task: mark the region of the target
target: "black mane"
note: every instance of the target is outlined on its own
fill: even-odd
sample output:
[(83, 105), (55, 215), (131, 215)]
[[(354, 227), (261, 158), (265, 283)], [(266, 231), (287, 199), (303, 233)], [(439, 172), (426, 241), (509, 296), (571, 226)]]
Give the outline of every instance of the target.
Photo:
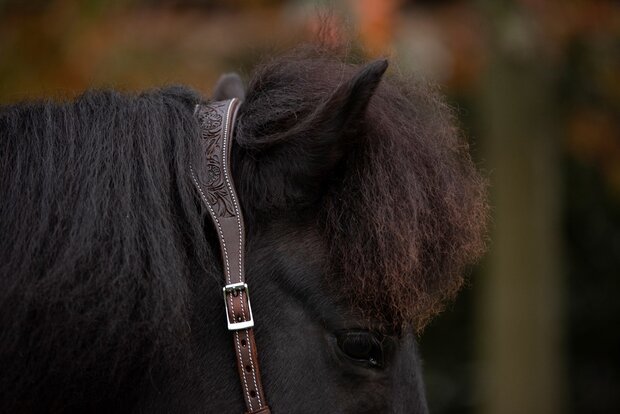
[[(143, 362), (155, 356), (165, 358), (187, 333), (186, 310), (189, 267), (197, 257), (208, 258), (202, 228), (202, 220), (187, 176), (187, 167), (193, 156), (198, 133), (192, 107), (200, 98), (190, 90), (170, 88), (133, 96), (104, 90), (87, 92), (72, 102), (34, 102), (0, 108), (0, 371), (0, 390), (24, 402), (35, 402), (44, 406), (47, 399), (58, 401), (96, 397), (106, 389), (123, 388)], [(64, 393), (86, 393), (68, 399)]]

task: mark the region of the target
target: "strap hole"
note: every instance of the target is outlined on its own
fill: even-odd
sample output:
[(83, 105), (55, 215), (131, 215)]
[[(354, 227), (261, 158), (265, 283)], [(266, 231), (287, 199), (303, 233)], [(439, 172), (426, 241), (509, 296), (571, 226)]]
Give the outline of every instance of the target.
[(256, 398), (257, 394), (255, 390), (251, 390), (250, 393), (249, 392), (251, 398)]
[(233, 290), (232, 293), (233, 297), (238, 297), (239, 295), (239, 291), (237, 290)]
[(246, 347), (247, 344), (245, 339), (242, 339), (240, 342), (242, 347)]
[(252, 371), (252, 367), (250, 365), (246, 365), (245, 368), (246, 372), (251, 373)]
[(243, 319), (241, 315), (239, 315), (236, 317), (236, 321), (238, 322), (242, 322)]

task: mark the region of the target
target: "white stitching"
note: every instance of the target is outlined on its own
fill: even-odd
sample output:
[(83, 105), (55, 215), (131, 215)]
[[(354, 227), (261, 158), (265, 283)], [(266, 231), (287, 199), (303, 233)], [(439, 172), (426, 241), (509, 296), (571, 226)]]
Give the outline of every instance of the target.
[[(249, 388), (245, 377), (245, 373), (243, 373), (242, 376), (246, 394), (248, 398), (249, 407), (251, 412), (253, 410), (251, 398), (249, 394)], [(235, 337), (237, 346), (238, 354), (238, 355), (242, 355), (241, 353), (239, 341), (239, 331), (235, 331)], [(241, 358), (242, 365), (240, 368), (242, 372), (243, 372), (245, 368), (244, 368), (242, 359)]]
[[(239, 273), (239, 283), (243, 277), (243, 263), (242, 259), (243, 237), (239, 207), (229, 179), (227, 166), (228, 156), (227, 148), (229, 127), (232, 123), (230, 115), (233, 105), (237, 101), (234, 98), (229, 105), (227, 111), (227, 121), (224, 126), (223, 143), (223, 164), (224, 176), (235, 210), (239, 234), (239, 251), (238, 255)], [(231, 277), (230, 268), (226, 244), (218, 217), (217, 216), (205, 196), (202, 188), (199, 184), (192, 166), (190, 162), (190, 169), (192, 178), (215, 221), (222, 243), (225, 259), (227, 283), (231, 284)], [(258, 389), (256, 378), (256, 371), (253, 362), (253, 352), (249, 338), (249, 329), (245, 330), (246, 341), (252, 373), (253, 382), (256, 389), (256, 394), (260, 409), (263, 406)], [(235, 338), (237, 347), (239, 363), (241, 361), (241, 371), (244, 372), (245, 368), (239, 342), (239, 331), (235, 331)], [(242, 375), (245, 390), (249, 405), (250, 410), (253, 410), (252, 403), (246, 378), (245, 373)], [(239, 296), (243, 317), (245, 322), (245, 316), (243, 292), (239, 292)], [(233, 299), (231, 294), (230, 299), (231, 309), (234, 309)]]
[[(224, 134), (223, 153), (224, 151), (223, 164), (224, 175), (235, 210), (239, 234), (239, 251), (238, 253), (239, 275), (241, 279), (243, 276), (242, 246), (243, 236), (241, 225), (241, 218), (237, 201), (230, 182), (228, 174), (227, 161), (228, 163), (228, 150), (227, 152), (229, 126), (233, 121), (230, 115), (233, 105), (237, 101), (234, 98), (228, 108), (227, 115), (227, 121), (225, 125)], [(256, 378), (256, 371), (253, 362), (253, 353), (252, 348), (250, 345), (248, 330), (246, 330), (246, 340), (248, 347), (249, 358), (252, 369), (252, 376), (259, 404), (259, 408), (262, 407), (262, 403), (258, 389)], [(242, 310), (245, 320), (245, 313), (243, 305), (243, 295), (240, 291), (239, 299), (240, 298)], [(240, 362), (243, 362), (242, 357)]]
[[(219, 221), (214, 211), (207, 200), (201, 187), (198, 182), (194, 172), (192, 164), (190, 162), (190, 169), (192, 178), (198, 189), (200, 193), (203, 200), (207, 206), (213, 217), (221, 240), (224, 254), (225, 258), (226, 274), (227, 284), (230, 284), (231, 277), (230, 276), (230, 270), (228, 256), (225, 239), (224, 238)], [(234, 309), (232, 294), (229, 298), (231, 309)], [(234, 315), (232, 315), (233, 321), (234, 323)], [(225, 311), (228, 312), (228, 310)]]
[[(230, 284), (230, 271), (227, 251), (226, 244), (220, 224), (218, 219), (214, 211), (210, 205), (200, 185), (197, 180), (192, 164), (190, 162), (190, 170), (192, 178), (198, 189), (204, 202), (211, 213), (216, 225), (222, 244), (225, 260), (226, 274), (227, 284)], [(231, 309), (234, 309), (232, 294), (229, 298), (230, 304)], [(232, 315), (233, 321), (234, 323), (234, 315)], [(225, 311), (228, 312), (228, 309)]]
[(250, 357), (250, 362), (252, 369), (253, 382), (256, 389), (256, 393), (260, 409), (263, 405), (260, 397), (260, 393), (258, 391), (258, 387), (256, 379), (256, 371), (253, 363), (252, 352), (252, 348), (250, 344), (249, 331), (249, 329), (246, 329), (245, 332), (246, 338), (246, 342), (248, 346), (248, 349)]
[(226, 244), (220, 224), (218, 219), (214, 211), (210, 205), (200, 185), (197, 180), (192, 164), (190, 162), (190, 169), (192, 178), (200, 193), (201, 197), (207, 206), (209, 210), (212, 214), (217, 227), (218, 232), (222, 241), (225, 260), (226, 272), (228, 284), (230, 284), (230, 269)]
[(227, 152), (229, 126), (233, 121), (230, 116), (233, 105), (237, 101), (236, 98), (231, 101), (227, 111), (227, 121), (225, 125), (224, 133), (223, 152), (224, 152), (223, 163), (224, 176), (235, 210), (239, 234), (239, 252), (238, 256), (239, 262), (239, 276), (241, 277), (243, 274), (242, 247), (243, 233), (242, 234), (240, 213), (236, 198), (231, 185), (228, 174), (227, 161), (228, 163), (228, 150)]

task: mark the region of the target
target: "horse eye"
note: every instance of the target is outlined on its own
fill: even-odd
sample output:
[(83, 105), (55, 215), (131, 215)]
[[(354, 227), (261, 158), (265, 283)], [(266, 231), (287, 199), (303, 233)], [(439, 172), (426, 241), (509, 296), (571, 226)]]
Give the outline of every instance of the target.
[(337, 344), (341, 351), (350, 359), (359, 363), (363, 363), (375, 368), (381, 368), (384, 362), (383, 347), (380, 339), (377, 334), (369, 331), (357, 330), (355, 331), (341, 331), (336, 334)]

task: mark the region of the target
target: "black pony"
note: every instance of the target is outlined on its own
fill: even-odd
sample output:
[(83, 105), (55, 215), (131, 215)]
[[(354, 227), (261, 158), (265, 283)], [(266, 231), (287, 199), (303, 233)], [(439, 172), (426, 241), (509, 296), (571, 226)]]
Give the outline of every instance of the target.
[[(476, 171), (448, 110), (432, 88), (396, 78), (382, 80), (388, 62), (381, 60), (360, 67), (346, 64), (325, 52), (304, 52), (265, 63), (253, 76), (238, 118), (232, 166), (247, 226), (247, 279), (251, 290), (259, 354), (267, 397), (274, 413), (427, 413), (414, 335), (461, 287), (463, 268), (483, 253), (486, 212), (484, 183)], [(189, 165), (202, 162), (198, 151), (199, 127), (192, 110), (201, 97), (186, 88), (174, 87), (133, 95), (107, 91), (87, 92), (71, 102), (22, 103), (0, 108), (0, 413), (142, 412), (147, 413), (242, 413), (243, 403), (221, 293), (223, 281), (217, 238), (191, 184)], [(220, 98), (243, 92), (231, 77), (215, 93)]]

